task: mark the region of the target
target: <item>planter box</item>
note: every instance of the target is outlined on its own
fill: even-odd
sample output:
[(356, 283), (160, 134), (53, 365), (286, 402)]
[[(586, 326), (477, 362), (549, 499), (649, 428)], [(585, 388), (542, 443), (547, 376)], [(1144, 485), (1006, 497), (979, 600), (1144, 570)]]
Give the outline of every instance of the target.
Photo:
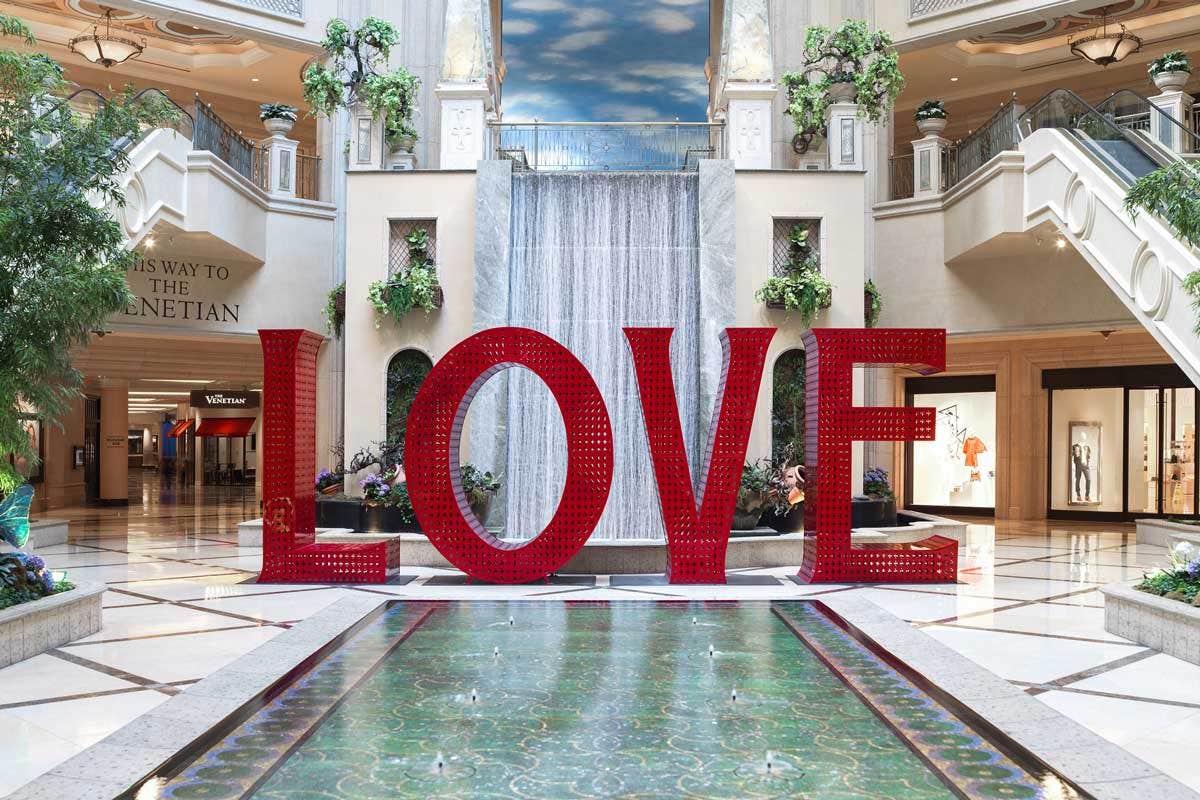
[(881, 498), (869, 498), (865, 499), (854, 499), (851, 503), (851, 528), (866, 528), (895, 527), (897, 523), (896, 503), (894, 498), (885, 499)]
[(1105, 631), (1200, 666), (1200, 609), (1180, 601), (1167, 599), (1136, 590), (1125, 584), (1115, 583), (1101, 587), (1105, 602)]
[(1136, 541), (1140, 544), (1146, 544), (1164, 547), (1170, 547), (1179, 541), (1188, 541), (1200, 548), (1200, 525), (1193, 525), (1169, 521), (1164, 519), (1138, 519), (1136, 523)]
[(75, 589), (5, 609), (0, 610), (0, 668), (22, 661), (64, 644), (96, 633), (102, 625), (102, 594), (106, 589), (106, 585), (78, 582)]
[(415, 523), (404, 522), (400, 509), (392, 506), (378, 506), (362, 505), (361, 525), (354, 530), (370, 533), (414, 532), (420, 529)]
[(316, 504), (316, 527), (321, 528), (344, 528), (352, 530), (362, 530), (363, 525), (362, 512), (362, 504), (357, 500), (345, 500), (323, 499), (318, 497)]

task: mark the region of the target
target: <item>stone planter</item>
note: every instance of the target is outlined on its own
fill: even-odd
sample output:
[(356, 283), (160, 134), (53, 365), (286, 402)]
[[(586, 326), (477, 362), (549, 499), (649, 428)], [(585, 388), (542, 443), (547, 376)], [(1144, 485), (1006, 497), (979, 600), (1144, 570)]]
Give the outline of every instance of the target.
[(828, 90), (831, 102), (836, 103), (843, 103), (853, 101), (857, 92), (857, 88), (855, 84), (847, 81), (831, 83)]
[(1170, 547), (1180, 541), (1188, 541), (1200, 548), (1200, 525), (1194, 525), (1170, 521), (1165, 519), (1151, 518), (1136, 520), (1136, 543), (1165, 547)]
[(64, 644), (96, 633), (102, 625), (102, 595), (106, 588), (103, 584), (77, 582), (75, 589), (27, 603), (23, 603), (0, 611), (0, 668), (32, 657)]
[(1171, 71), (1155, 74), (1152, 78), (1153, 82), (1162, 92), (1181, 91), (1187, 83), (1191, 76), (1190, 72), (1182, 71)]
[(491, 493), (486, 493), (482, 499), (470, 505), (471, 511), (485, 528), (493, 496)]
[(946, 118), (936, 118), (917, 119), (916, 125), (921, 134), (927, 137), (939, 135), (947, 126), (948, 122)]
[(1125, 584), (1117, 583), (1100, 587), (1105, 601), (1105, 631), (1200, 666), (1200, 609), (1178, 600), (1171, 600), (1136, 590)]
[(286, 135), (294, 126), (295, 120), (280, 118), (270, 118), (261, 120), (267, 131), (273, 135), (279, 134)]
[(794, 505), (786, 515), (776, 515), (774, 508), (769, 508), (759, 516), (759, 525), (768, 527), (780, 533), (789, 533), (801, 531), (804, 525), (804, 504), (801, 502)]

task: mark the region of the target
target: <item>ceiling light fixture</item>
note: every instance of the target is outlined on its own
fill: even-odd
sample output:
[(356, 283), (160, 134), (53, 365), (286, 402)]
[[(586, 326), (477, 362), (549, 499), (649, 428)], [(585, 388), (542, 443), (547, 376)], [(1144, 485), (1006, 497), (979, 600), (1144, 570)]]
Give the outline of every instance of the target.
[(1063, 249), (1067, 247), (1067, 242), (1064, 238), (1060, 237), (1056, 241), (1056, 245), (1058, 249)]
[(259, 82), (261, 78), (255, 77), (250, 78), (251, 82)]
[(1100, 9), (1101, 21), (1091, 34), (1077, 39), (1073, 37), (1068, 39), (1068, 45), (1072, 53), (1085, 60), (1104, 67), (1117, 62), (1140, 50), (1142, 41), (1139, 37), (1128, 32), (1124, 25), (1118, 23), (1115, 27), (1110, 29), (1108, 22), (1108, 5)]
[(957, 82), (959, 79), (959, 77), (955, 76), (950, 77), (950, 79), (951, 82)]
[(146, 41), (119, 26), (114, 26), (112, 18), (113, 9), (103, 6), (103, 20), (93, 25), (90, 31), (86, 31), (72, 38), (68, 43), (68, 49), (89, 61), (109, 68), (141, 55), (146, 46)]

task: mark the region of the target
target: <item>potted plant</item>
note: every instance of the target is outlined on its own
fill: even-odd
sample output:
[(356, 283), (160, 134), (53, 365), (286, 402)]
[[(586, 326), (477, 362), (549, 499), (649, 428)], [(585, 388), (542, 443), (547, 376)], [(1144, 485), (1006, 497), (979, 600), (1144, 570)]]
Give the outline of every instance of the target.
[(769, 463), (760, 462), (748, 462), (744, 464), (732, 520), (732, 530), (737, 531), (747, 531), (756, 529), (764, 512), (771, 504), (770, 494), (774, 486), (774, 475)]
[(919, 131), (926, 136), (934, 136), (941, 133), (946, 127), (948, 123), (948, 115), (945, 109), (943, 100), (926, 100), (915, 110), (914, 119)]
[(409, 250), (409, 263), (386, 280), (372, 282), (368, 288), (368, 298), (375, 310), (375, 327), (379, 328), (385, 316), (391, 315), (397, 320), (410, 310), (420, 308), (428, 313), (442, 306), (444, 298), (443, 291), (437, 280), (436, 267), (428, 253), (429, 239), (427, 230), (421, 228), (406, 237)]
[(802, 530), (804, 518), (805, 481), (803, 465), (798, 463), (798, 454), (795, 447), (790, 443), (782, 448), (781, 455), (773, 458), (769, 462), (772, 474), (772, 485), (768, 495), (771, 504), (761, 515), (758, 525), (769, 527), (780, 533), (788, 533)]
[(323, 310), (328, 331), (337, 338), (341, 337), (343, 332), (345, 316), (345, 308), (346, 286), (344, 281), (327, 294), (327, 301)]
[(807, 152), (813, 141), (827, 130), (830, 104), (834, 102), (854, 102), (859, 106), (858, 115), (874, 123), (881, 121), (904, 86), (904, 82), (890, 36), (884, 31), (871, 32), (864, 20), (847, 20), (835, 30), (817, 24), (806, 29), (802, 68), (798, 71), (786, 73), (780, 78), (787, 92), (787, 114), (793, 121), (796, 131), (792, 147), (799, 155)]
[(756, 299), (773, 309), (796, 310), (800, 312), (803, 325), (809, 327), (819, 311), (830, 307), (832, 296), (832, 284), (821, 274), (818, 261), (808, 242), (809, 230), (803, 225), (798, 223), (789, 231), (788, 238), (789, 257), (786, 266), (786, 275), (770, 277), (756, 292)]
[(460, 467), (461, 485), (465, 496), (472, 511), (481, 524), (485, 526), (492, 499), (500, 487), (500, 483), (491, 472), (482, 472), (471, 464), (465, 464)]
[(265, 128), (273, 135), (277, 134), (286, 135), (292, 128), (297, 120), (297, 109), (289, 105), (277, 103), (260, 104), (260, 119), (263, 123)]
[(328, 59), (314, 60), (302, 74), (304, 96), (316, 115), (331, 116), (341, 109), (350, 109), (359, 104), (366, 106), (376, 120), (382, 120), (387, 145), (394, 151), (410, 151), (417, 135), (411, 121), (417, 112), (417, 97), (420, 80), (403, 66), (386, 69), (390, 51), (398, 40), (397, 30), (390, 23), (375, 17), (368, 17), (356, 28), (352, 28), (344, 21), (336, 18), (329, 21), (322, 44)]
[(873, 279), (868, 279), (864, 284), (864, 319), (866, 327), (871, 328), (875, 327), (879, 320), (882, 310), (882, 304), (881, 293), (873, 281)]
[(852, 498), (851, 524), (853, 528), (866, 527), (894, 527), (896, 523), (896, 503), (888, 472), (881, 467), (875, 466), (864, 472), (863, 485), (864, 496)]
[(317, 492), (324, 495), (334, 495), (340, 492), (343, 486), (343, 474), (339, 472), (334, 472), (328, 469), (323, 469), (316, 475), (315, 486)]
[(370, 473), (360, 481), (359, 485), (363, 492), (363, 500), (362, 527), (363, 531), (380, 532), (387, 530), (384, 510), (392, 487), (385, 481), (379, 473)]
[(1149, 64), (1148, 72), (1155, 85), (1163, 92), (1182, 90), (1190, 78), (1191, 70), (1189, 57), (1182, 50), (1173, 50), (1155, 59)]

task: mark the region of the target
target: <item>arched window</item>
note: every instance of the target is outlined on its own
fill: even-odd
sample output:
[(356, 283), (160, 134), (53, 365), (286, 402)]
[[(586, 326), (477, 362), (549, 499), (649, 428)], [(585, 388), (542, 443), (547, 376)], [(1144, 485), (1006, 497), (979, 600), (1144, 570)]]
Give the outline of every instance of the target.
[(408, 414), (419, 388), (432, 367), (432, 360), (420, 350), (406, 349), (395, 354), (389, 362), (387, 370), (386, 421), (386, 432), (388, 441), (402, 441), (405, 434)]
[(791, 465), (804, 463), (805, 449), (805, 354), (802, 348), (786, 350), (776, 359), (773, 369), (772, 408), (772, 457), (777, 461), (782, 461)]

